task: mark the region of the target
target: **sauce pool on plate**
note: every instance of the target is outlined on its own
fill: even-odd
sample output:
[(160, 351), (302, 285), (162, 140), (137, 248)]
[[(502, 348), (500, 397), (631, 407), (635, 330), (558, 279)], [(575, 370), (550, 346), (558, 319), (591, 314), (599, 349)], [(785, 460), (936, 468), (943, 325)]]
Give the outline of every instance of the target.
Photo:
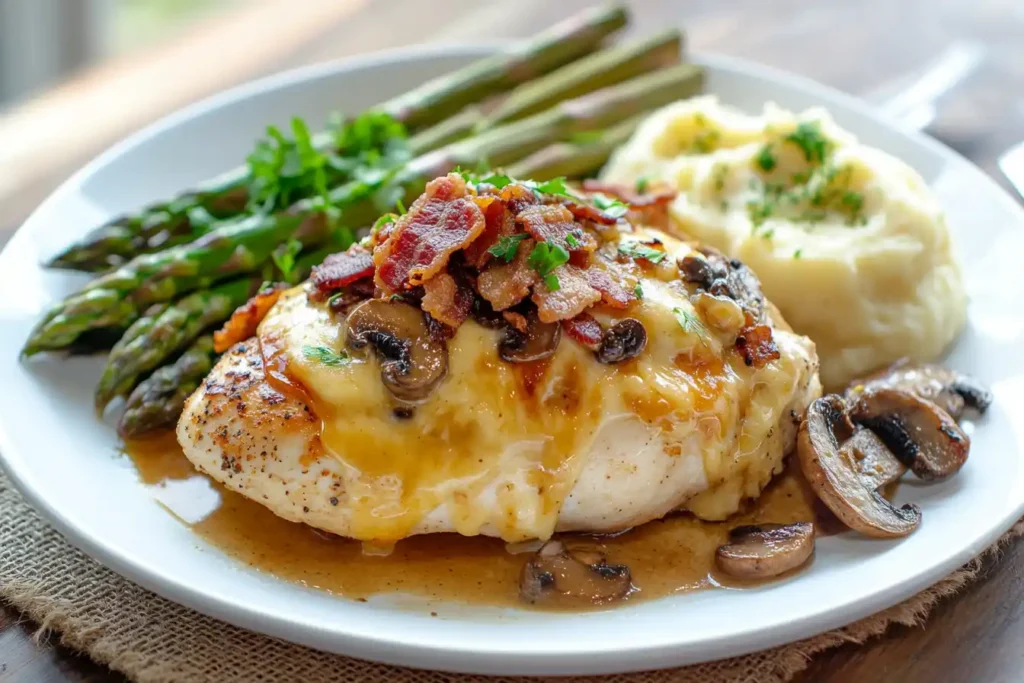
[[(508, 545), (498, 539), (442, 534), (415, 536), (396, 543), (391, 552), (315, 530), (309, 526), (284, 520), (260, 505), (225, 489), (196, 471), (180, 450), (172, 432), (158, 437), (125, 443), (125, 450), (154, 499), (208, 543), (253, 569), (350, 599), (364, 600), (374, 595), (402, 593), (429, 600), (500, 606), (522, 606), (518, 599), (519, 573), (536, 544)], [(613, 536), (559, 534), (563, 539), (582, 538), (607, 554), (609, 562), (629, 565), (636, 589), (627, 600), (648, 599), (709, 588), (750, 586), (725, 576), (715, 568), (715, 550), (727, 541), (729, 530), (738, 525), (816, 521), (819, 535), (833, 528), (799, 473), (791, 466), (742, 512), (724, 522), (704, 522), (686, 514), (674, 515)]]

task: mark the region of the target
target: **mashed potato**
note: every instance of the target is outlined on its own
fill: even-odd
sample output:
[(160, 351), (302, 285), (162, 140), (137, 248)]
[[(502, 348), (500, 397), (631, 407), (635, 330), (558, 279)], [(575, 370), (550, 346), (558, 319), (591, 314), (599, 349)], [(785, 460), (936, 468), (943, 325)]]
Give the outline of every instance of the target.
[(903, 356), (930, 361), (940, 354), (965, 324), (966, 298), (942, 211), (919, 175), (901, 161), (881, 151), (859, 144), (854, 136), (840, 128), (823, 109), (812, 109), (797, 115), (769, 103), (761, 116), (751, 116), (719, 104), (714, 97), (701, 97), (673, 104), (652, 115), (606, 167), (603, 179), (625, 184), (667, 181), (679, 190), (671, 212), (681, 230), (742, 260), (756, 272), (766, 293), (797, 332), (808, 335), (818, 345), (823, 385), (834, 389), (863, 374)]

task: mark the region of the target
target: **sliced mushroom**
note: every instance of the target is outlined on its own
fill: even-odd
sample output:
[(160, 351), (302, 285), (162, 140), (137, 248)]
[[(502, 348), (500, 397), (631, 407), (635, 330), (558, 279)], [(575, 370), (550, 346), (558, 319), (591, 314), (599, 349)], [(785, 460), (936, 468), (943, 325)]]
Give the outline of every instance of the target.
[(808, 521), (785, 525), (775, 524), (736, 527), (730, 531), (728, 544), (719, 547), (716, 553), (716, 564), (725, 574), (742, 579), (764, 579), (778, 576), (802, 565), (810, 558), (814, 549), (814, 525)]
[(557, 348), (561, 335), (561, 326), (558, 322), (550, 323), (544, 323), (539, 320), (534, 309), (526, 314), (527, 327), (525, 332), (521, 332), (510, 325), (506, 328), (504, 337), (499, 345), (499, 355), (503, 360), (513, 363), (525, 363), (544, 359), (553, 355)]
[(706, 291), (713, 295), (727, 297), (738, 303), (751, 317), (754, 322), (763, 322), (764, 314), (764, 299), (760, 284), (753, 272), (737, 259), (729, 259), (722, 253), (710, 247), (702, 247), (698, 250), (701, 256), (690, 254), (679, 259), (676, 264), (682, 280), (690, 284), (696, 285), (697, 292)]
[(907, 359), (901, 359), (885, 370), (851, 384), (846, 393), (847, 401), (851, 406), (860, 394), (868, 390), (880, 388), (890, 388), (910, 391), (922, 399), (933, 402), (955, 419), (959, 419), (967, 406), (983, 414), (992, 402), (992, 394), (975, 380), (954, 370), (933, 364), (916, 365)]
[(626, 565), (608, 564), (605, 554), (597, 550), (578, 547), (569, 548), (562, 541), (549, 541), (524, 565), (520, 578), (520, 598), (529, 603), (542, 603), (553, 606), (577, 606), (589, 604), (602, 604), (624, 598), (633, 589), (630, 570)]
[(447, 349), (445, 344), (431, 335), (424, 314), (418, 308), (402, 302), (371, 299), (358, 305), (348, 316), (348, 345), (356, 349), (373, 346), (381, 363), (382, 382), (397, 400), (407, 403), (417, 403), (423, 401), (447, 374)]
[(943, 479), (959, 471), (968, 457), (970, 440), (950, 415), (935, 404), (909, 391), (897, 389), (872, 389), (862, 393), (850, 410), (850, 418), (875, 432), (893, 454), (919, 477), (928, 481)]
[(601, 363), (612, 364), (624, 361), (637, 356), (643, 351), (647, 343), (647, 336), (645, 328), (641, 322), (631, 317), (618, 322), (609, 329), (604, 331), (600, 345), (595, 353), (597, 358)]
[(873, 482), (865, 480), (860, 474), (850, 449), (840, 448), (855, 434), (855, 427), (846, 414), (843, 399), (836, 395), (829, 395), (813, 401), (798, 431), (797, 451), (801, 470), (822, 502), (848, 527), (869, 536), (883, 538), (906, 536), (917, 528), (921, 520), (921, 511), (916, 505), (908, 504), (898, 509), (872, 488)]
[(876, 434), (867, 428), (861, 428), (856, 430), (852, 437), (841, 446), (841, 451), (852, 459), (865, 486), (873, 490), (878, 490), (900, 479), (907, 472), (907, 467), (890, 451)]

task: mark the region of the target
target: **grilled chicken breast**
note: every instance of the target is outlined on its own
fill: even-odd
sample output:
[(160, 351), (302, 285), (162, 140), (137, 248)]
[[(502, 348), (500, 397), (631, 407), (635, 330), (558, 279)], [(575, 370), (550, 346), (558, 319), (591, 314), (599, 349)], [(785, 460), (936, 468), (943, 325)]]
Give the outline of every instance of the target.
[[(467, 319), (446, 342), (445, 371), (425, 395), (395, 403), (396, 392), (407, 390), (380, 352), (352, 343), (356, 321), (336, 314), (306, 286), (287, 291), (262, 321), (257, 336), (230, 349), (187, 403), (177, 434), (188, 458), (204, 473), (288, 519), (356, 539), (389, 542), (414, 534), (445, 532), (498, 536), (509, 541), (548, 537), (556, 531), (614, 532), (656, 519), (674, 510), (688, 510), (705, 519), (722, 519), (735, 512), (743, 499), (759, 495), (795, 442), (796, 418), (820, 392), (814, 344), (791, 331), (769, 303), (754, 328), (741, 303), (708, 291), (688, 289), (680, 283), (702, 277), (683, 266), (705, 258), (691, 247), (656, 231), (642, 231), (629, 239), (654, 238), (672, 257), (646, 269), (638, 287), (643, 297), (626, 312), (595, 306), (592, 317), (607, 331), (628, 318), (643, 325), (644, 350), (613, 363), (571, 333), (562, 334), (556, 350), (541, 361), (510, 363), (501, 358), (504, 331)], [(405, 339), (403, 348), (430, 356), (432, 342)]]

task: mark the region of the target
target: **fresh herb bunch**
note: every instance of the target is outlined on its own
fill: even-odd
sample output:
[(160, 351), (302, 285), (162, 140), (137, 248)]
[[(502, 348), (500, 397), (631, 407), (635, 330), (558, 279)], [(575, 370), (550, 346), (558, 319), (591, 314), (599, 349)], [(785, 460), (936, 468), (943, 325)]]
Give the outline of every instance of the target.
[(297, 117), (291, 120), (292, 139), (287, 138), (276, 126), (267, 127), (267, 136), (257, 142), (254, 150), (247, 159), (251, 181), (249, 187), (249, 210), (264, 213), (271, 212), (288, 206), (298, 199), (309, 197), (327, 197), (329, 186), (354, 178), (365, 177), (373, 183), (384, 172), (405, 163), (410, 157), (407, 131), (402, 124), (386, 113), (370, 111), (348, 122), (337, 114), (333, 115), (330, 128), (332, 143), (325, 148), (318, 148), (304, 120)]

